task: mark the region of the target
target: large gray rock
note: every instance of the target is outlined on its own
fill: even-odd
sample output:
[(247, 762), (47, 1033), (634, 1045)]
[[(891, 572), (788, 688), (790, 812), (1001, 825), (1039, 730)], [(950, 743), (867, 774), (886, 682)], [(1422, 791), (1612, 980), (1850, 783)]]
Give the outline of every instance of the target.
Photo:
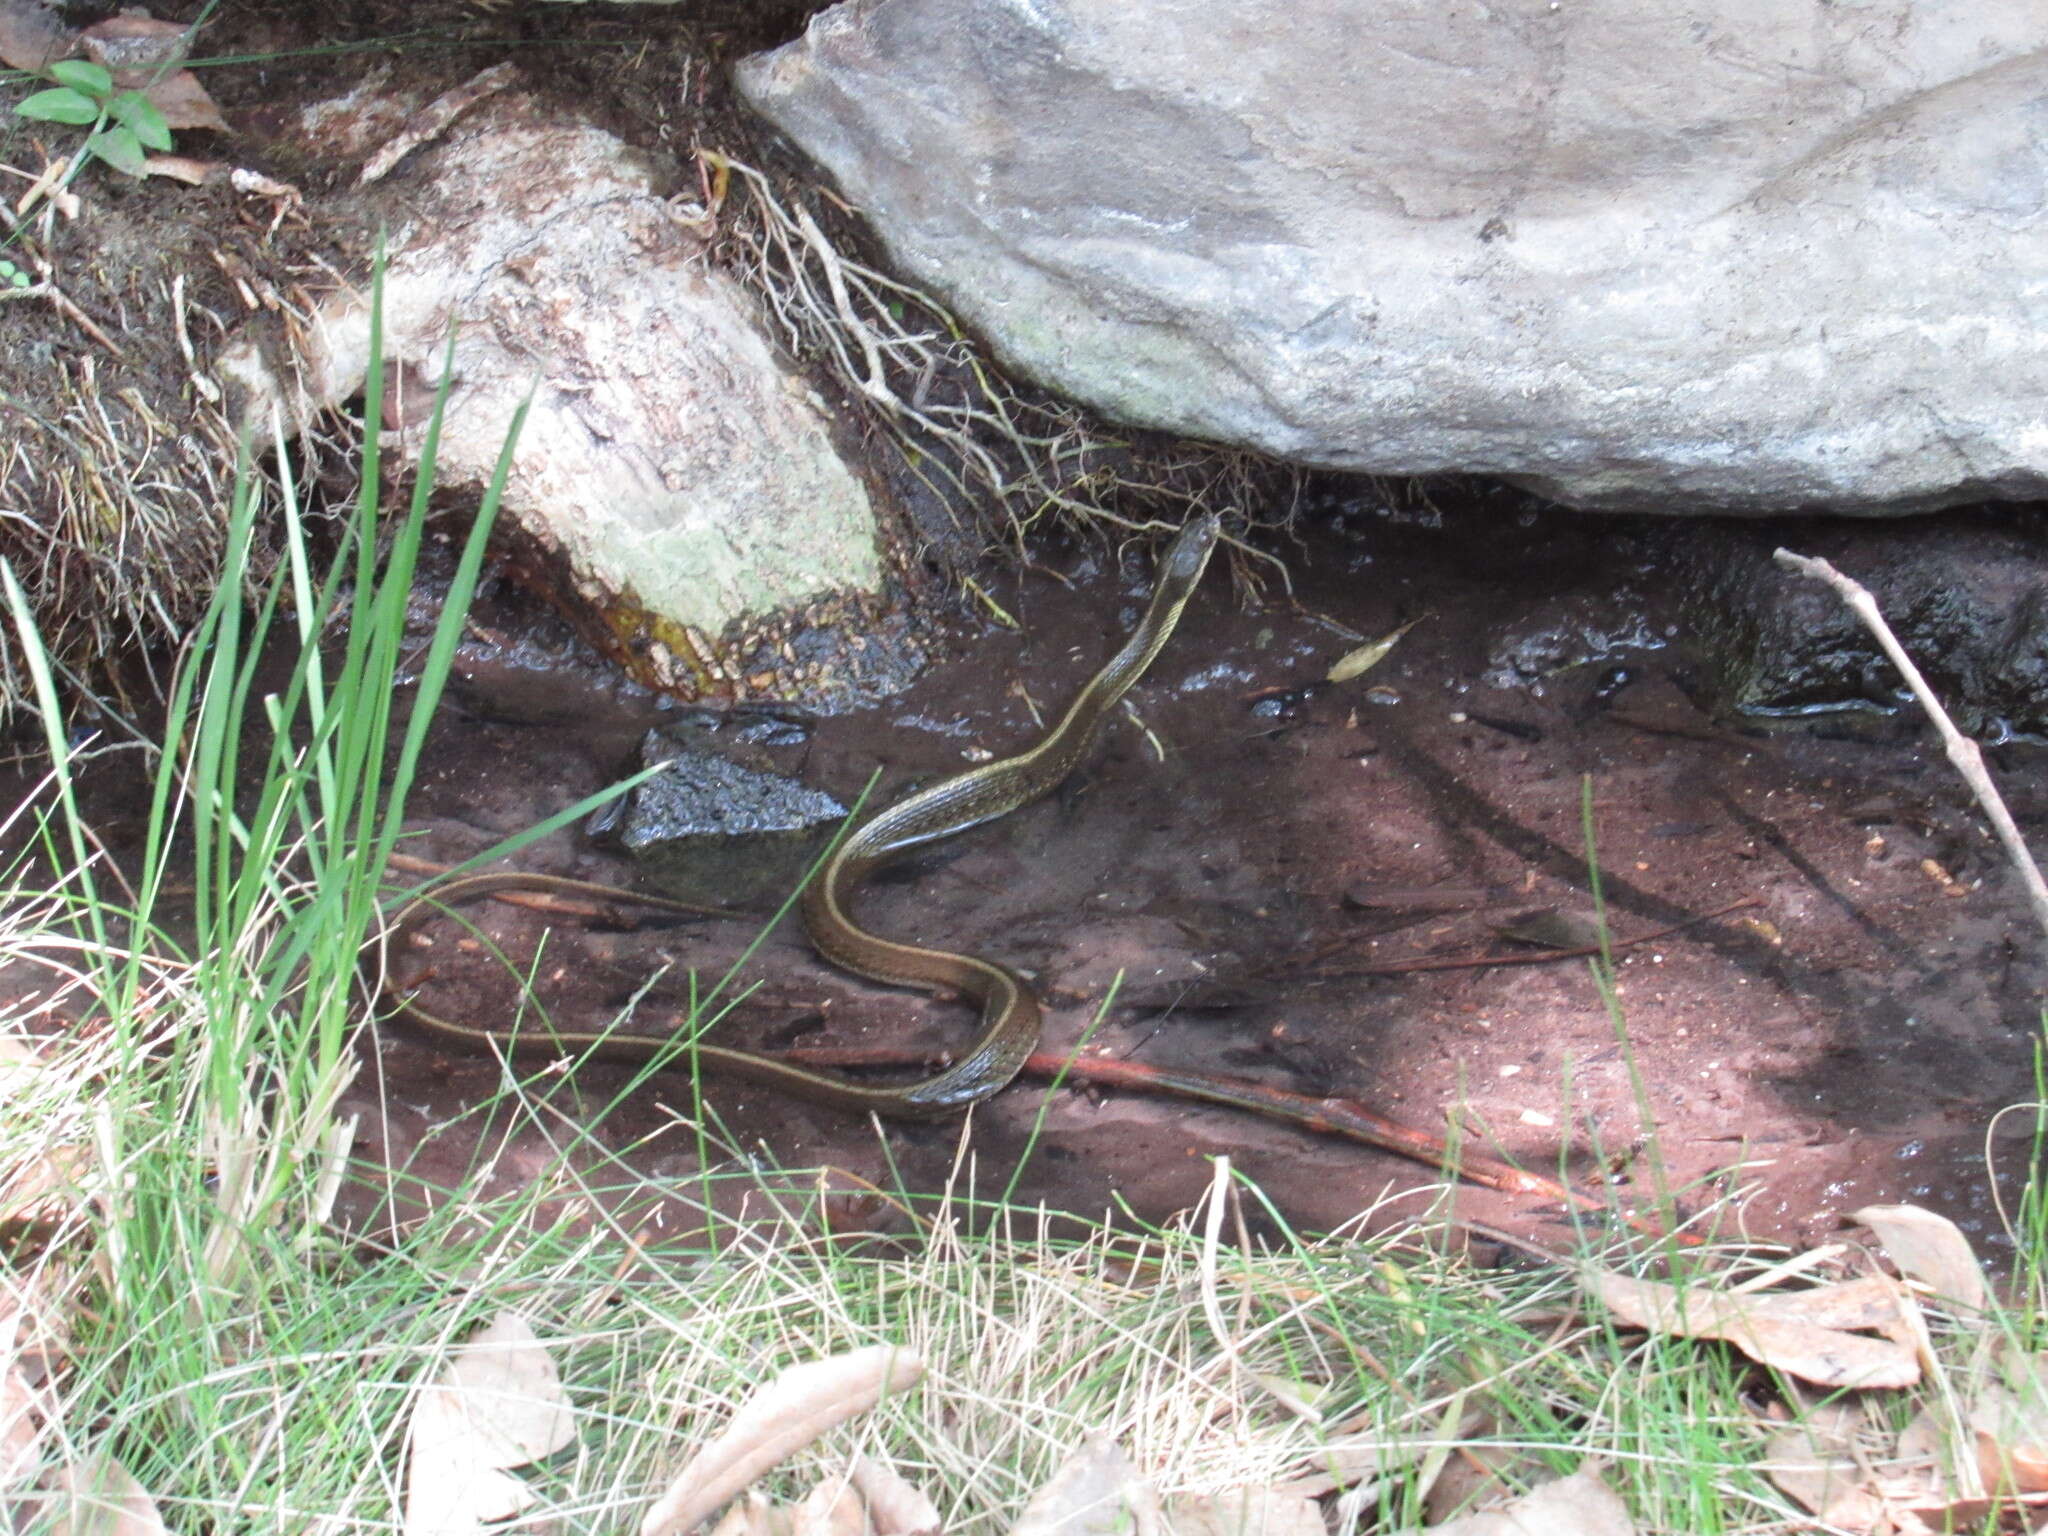
[(1315, 465), (1398, 473), (1453, 469), (1500, 473), (1572, 504), (1613, 508), (1902, 511), (1973, 498), (2048, 495), (2048, 11), (2039, 0), (1514, 0), (1458, 7), (1430, 0), (855, 0), (818, 16), (804, 39), (741, 66), (745, 95), (834, 174), (905, 267), (960, 309), (1011, 365), (1124, 421), (1248, 445)]

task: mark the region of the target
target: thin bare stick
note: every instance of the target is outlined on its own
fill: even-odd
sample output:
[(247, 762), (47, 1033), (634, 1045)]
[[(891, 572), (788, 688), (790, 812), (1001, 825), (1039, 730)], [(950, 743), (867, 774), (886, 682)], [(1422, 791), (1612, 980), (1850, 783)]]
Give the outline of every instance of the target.
[(1802, 556), (1780, 547), (1773, 558), (1782, 567), (1829, 585), (1874, 635), (1936, 727), (1948, 757), (1973, 792), (2021, 878), (2039, 925), (2048, 935), (2048, 886), (1986, 769), (1978, 745), (1958, 730), (1915, 664), (1898, 642), (1869, 591), (1822, 559)]

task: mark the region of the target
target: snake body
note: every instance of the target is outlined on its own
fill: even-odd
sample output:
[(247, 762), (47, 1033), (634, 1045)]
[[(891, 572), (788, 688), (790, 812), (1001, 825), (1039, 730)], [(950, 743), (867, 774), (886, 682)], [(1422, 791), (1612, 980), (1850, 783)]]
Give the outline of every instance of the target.
[[(1038, 1044), (1042, 1014), (1030, 987), (1015, 971), (985, 958), (886, 940), (860, 927), (847, 912), (852, 893), (876, 870), (919, 847), (994, 820), (1047, 794), (1076, 768), (1100, 724), (1166, 645), (1203, 573), (1219, 535), (1219, 520), (1205, 515), (1183, 528), (1162, 557), (1148, 610), (1117, 653), (1095, 673), (1051, 732), (1027, 751), (956, 774), (887, 807), (858, 824), (837, 843), (798, 901), (811, 944), (831, 964), (870, 979), (973, 998), (982, 1005), (979, 1032), (970, 1047), (946, 1069), (908, 1084), (870, 1084), (741, 1049), (624, 1031), (536, 1033), (524, 1039), (526, 1047), (643, 1061), (688, 1050), (705, 1069), (727, 1072), (837, 1106), (901, 1118), (936, 1118), (961, 1109), (1004, 1088)], [(385, 944), (427, 916), (465, 900), (516, 889), (558, 891), (698, 914), (705, 909), (575, 880), (516, 872), (494, 872), (453, 879), (415, 896), (393, 914), (385, 930)], [(407, 1000), (396, 1011), (438, 1034), (521, 1049), (522, 1038), (436, 1015)]]

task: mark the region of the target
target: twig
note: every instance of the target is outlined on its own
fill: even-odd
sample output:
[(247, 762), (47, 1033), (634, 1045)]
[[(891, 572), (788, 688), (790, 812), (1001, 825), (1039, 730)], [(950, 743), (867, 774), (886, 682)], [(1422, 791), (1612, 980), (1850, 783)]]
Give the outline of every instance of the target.
[(1777, 565), (1829, 585), (1873, 634), (1936, 727), (1947, 756), (1973, 792), (2021, 878), (2038, 922), (2048, 936), (2048, 886), (1985, 767), (1979, 746), (1957, 729), (1914, 662), (1897, 641), (1869, 591), (1822, 559), (1802, 556), (1780, 547), (1773, 555)]
[[(1427, 971), (1487, 968), (1544, 964), (1603, 953), (1602, 944), (1489, 955), (1429, 955), (1316, 972), (1324, 979), (1353, 976), (1406, 974)], [(1611, 939), (1604, 949), (1618, 951), (1647, 944), (1743, 909), (1765, 906), (1764, 898), (1751, 894), (1716, 909), (1627, 939)], [(1253, 973), (1262, 976), (1281, 970), (1298, 972), (1357, 942), (1357, 938), (1349, 936), (1303, 956), (1293, 957)]]
[[(1649, 1235), (1696, 1243), (1690, 1234), (1670, 1232), (1654, 1219), (1621, 1210), (1608, 1200), (1462, 1147), (1454, 1150), (1445, 1137), (1397, 1123), (1355, 1100), (1298, 1093), (1243, 1078), (1180, 1068), (1163, 1068), (1107, 1057), (1040, 1052), (1029, 1055), (1019, 1071), (1025, 1076), (1220, 1104), (1277, 1120), (1308, 1132), (1353, 1141), (1449, 1173), (1453, 1177), (1507, 1194), (1530, 1196), (1612, 1218)], [(783, 1059), (809, 1066), (871, 1068), (924, 1066), (945, 1055), (883, 1047), (807, 1047), (781, 1052)]]

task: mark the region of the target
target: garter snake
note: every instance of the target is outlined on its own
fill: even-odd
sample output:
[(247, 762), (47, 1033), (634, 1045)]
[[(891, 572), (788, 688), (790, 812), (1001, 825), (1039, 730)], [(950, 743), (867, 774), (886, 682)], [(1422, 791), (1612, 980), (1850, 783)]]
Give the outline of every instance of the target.
[[(526, 1039), (431, 1013), (408, 999), (397, 1004), (396, 1014), (460, 1041), (643, 1061), (684, 1050), (694, 1054), (705, 1069), (727, 1072), (838, 1106), (903, 1118), (935, 1118), (965, 1107), (1004, 1088), (1038, 1044), (1041, 1010), (1028, 984), (1013, 970), (981, 957), (891, 941), (862, 929), (847, 912), (850, 895), (877, 869), (919, 847), (996, 819), (1049, 793), (1077, 766), (1105, 715), (1115, 707), (1167, 643), (1210, 558), (1220, 530), (1213, 514), (1191, 522), (1162, 556), (1149, 607), (1122, 647), (1092, 677), (1057, 724), (1038, 744), (1019, 754), (955, 774), (862, 820), (841, 839), (799, 897), (799, 909), (814, 949), (834, 966), (874, 980), (971, 998), (981, 1003), (980, 1033), (952, 1065), (924, 1079), (904, 1084), (869, 1084), (741, 1049), (625, 1032), (536, 1032)], [(502, 871), (450, 879), (409, 899), (392, 914), (375, 949), (381, 961), (393, 940), (430, 915), (463, 901), (510, 890), (567, 892), (665, 910), (704, 913), (706, 909), (561, 877)]]

